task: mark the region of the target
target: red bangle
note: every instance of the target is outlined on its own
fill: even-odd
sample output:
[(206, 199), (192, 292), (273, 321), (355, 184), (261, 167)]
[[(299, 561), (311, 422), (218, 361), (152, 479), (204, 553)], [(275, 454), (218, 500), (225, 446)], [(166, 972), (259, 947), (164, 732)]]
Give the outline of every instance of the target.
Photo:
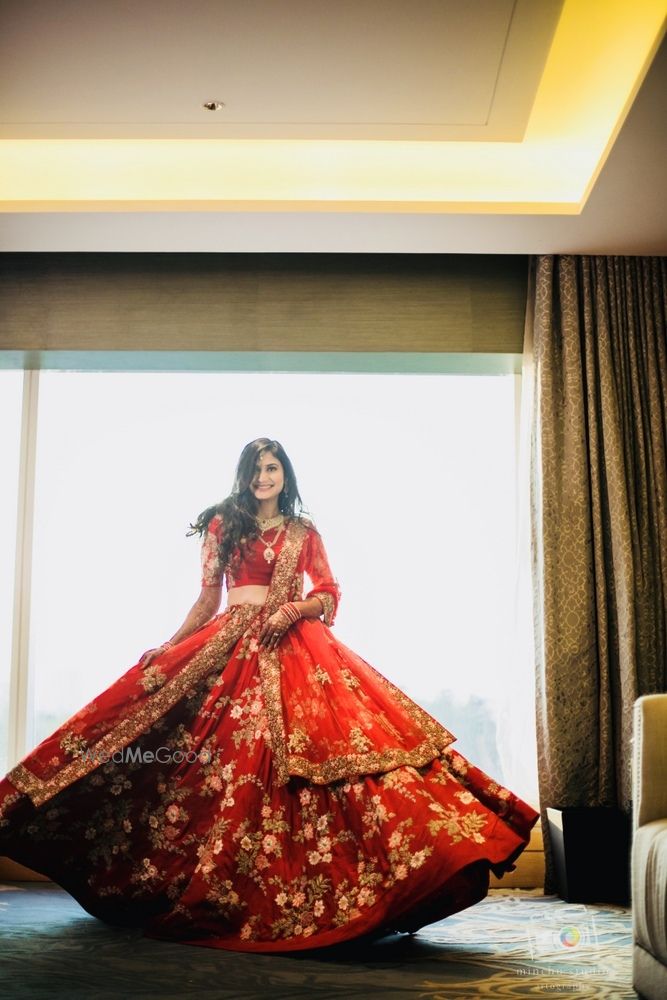
[(302, 612), (291, 602), (281, 605), (281, 609), (289, 620), (291, 624), (302, 618)]

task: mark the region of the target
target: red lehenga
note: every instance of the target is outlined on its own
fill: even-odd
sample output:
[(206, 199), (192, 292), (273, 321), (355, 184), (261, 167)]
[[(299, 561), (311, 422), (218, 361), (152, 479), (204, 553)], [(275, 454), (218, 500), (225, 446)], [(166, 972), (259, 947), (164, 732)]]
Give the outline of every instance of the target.
[[(35, 748), (0, 781), (0, 852), (48, 876), (67, 890), (91, 914), (113, 924), (142, 926), (146, 936), (217, 948), (262, 952), (299, 950), (329, 945), (373, 932), (416, 929), (480, 901), (488, 891), (489, 869), (499, 876), (513, 868), (540, 814), (470, 763), (452, 747), (455, 737), (331, 633), (340, 593), (318, 533), (303, 519), (292, 519), (276, 548), (276, 562), (267, 568), (256, 542), (250, 573), (232, 583), (256, 582), (263, 563), (270, 586), (265, 606), (242, 604), (227, 609), (143, 670), (138, 663)], [(258, 645), (257, 637), (264, 620), (286, 601), (302, 599), (305, 571), (324, 607), (324, 620), (300, 620), (288, 629), (274, 652)], [(215, 562), (220, 523), (213, 520), (203, 547), (204, 583), (220, 582)]]

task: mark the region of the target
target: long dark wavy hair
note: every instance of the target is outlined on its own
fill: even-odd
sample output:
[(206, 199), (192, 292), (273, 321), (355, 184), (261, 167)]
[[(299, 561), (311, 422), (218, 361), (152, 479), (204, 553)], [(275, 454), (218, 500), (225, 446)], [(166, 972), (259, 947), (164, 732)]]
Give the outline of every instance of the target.
[(288, 519), (302, 519), (303, 514), (309, 514), (301, 499), (292, 463), (280, 442), (263, 436), (246, 444), (241, 453), (236, 469), (231, 493), (221, 501), (212, 505), (201, 512), (186, 534), (203, 536), (206, 532), (210, 521), (217, 514), (221, 515), (224, 527), (220, 551), (220, 563), (223, 572), (229, 568), (234, 573), (252, 540), (259, 536), (259, 529), (255, 519), (259, 509), (259, 504), (250, 487), (256, 473), (256, 466), (262, 453), (267, 450), (282, 463), (284, 474), (284, 486), (278, 498), (279, 511)]

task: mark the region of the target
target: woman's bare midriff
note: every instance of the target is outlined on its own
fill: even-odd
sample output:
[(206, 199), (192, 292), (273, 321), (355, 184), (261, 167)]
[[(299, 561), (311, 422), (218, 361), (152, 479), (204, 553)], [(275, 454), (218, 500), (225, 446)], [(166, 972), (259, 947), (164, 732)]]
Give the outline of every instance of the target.
[(265, 603), (269, 588), (268, 586), (254, 585), (246, 585), (232, 588), (228, 591), (227, 600), (227, 607), (234, 605), (247, 603), (261, 605)]

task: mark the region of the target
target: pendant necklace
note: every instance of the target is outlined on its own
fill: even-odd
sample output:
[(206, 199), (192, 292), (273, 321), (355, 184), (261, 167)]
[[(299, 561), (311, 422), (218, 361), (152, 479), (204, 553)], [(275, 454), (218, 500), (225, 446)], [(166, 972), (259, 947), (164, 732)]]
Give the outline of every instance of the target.
[[(279, 516), (262, 522), (258, 520), (260, 528), (260, 534), (259, 539), (264, 546), (263, 556), (267, 563), (272, 563), (276, 555), (273, 546), (275, 546), (284, 528), (284, 515)], [(278, 527), (273, 540), (269, 543), (263, 536), (265, 531), (269, 530), (273, 527)]]

